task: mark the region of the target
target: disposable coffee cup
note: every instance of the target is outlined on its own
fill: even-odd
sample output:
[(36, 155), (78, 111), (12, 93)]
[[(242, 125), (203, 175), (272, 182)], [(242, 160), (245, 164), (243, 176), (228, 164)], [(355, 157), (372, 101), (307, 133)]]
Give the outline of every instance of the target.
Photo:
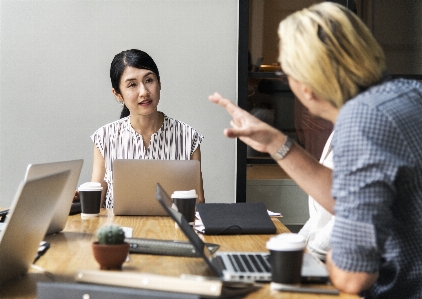
[(178, 212), (180, 212), (190, 224), (193, 224), (195, 220), (195, 215), (196, 203), (198, 196), (195, 190), (190, 190), (188, 191), (174, 191), (174, 192), (171, 196), (173, 200), (174, 205)]
[(285, 287), (297, 286), (300, 285), (301, 279), (301, 272), (304, 250), (306, 245), (306, 241), (304, 237), (298, 234), (290, 233), (284, 233), (271, 238), (266, 245), (267, 249), (269, 249), (270, 253), (271, 275), (272, 273), (270, 289), (279, 290)]
[(79, 186), (78, 190), (80, 198), (81, 206), (81, 218), (85, 219), (99, 216), (100, 211), (101, 199), (102, 187), (100, 183), (94, 182), (88, 182)]

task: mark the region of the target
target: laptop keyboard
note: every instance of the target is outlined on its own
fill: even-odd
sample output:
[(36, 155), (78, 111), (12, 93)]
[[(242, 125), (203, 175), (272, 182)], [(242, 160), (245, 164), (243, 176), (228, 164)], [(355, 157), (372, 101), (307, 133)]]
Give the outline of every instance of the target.
[[(271, 281), (271, 267), (269, 262), (270, 256), (269, 254), (248, 252), (243, 253), (239, 252), (221, 252), (212, 258), (211, 263), (218, 269), (225, 280), (236, 281)], [(328, 273), (323, 263), (310, 254), (305, 254), (303, 259), (302, 276), (302, 283), (326, 283), (328, 280)]]
[[(227, 255), (236, 272), (252, 272), (265, 273), (271, 271), (270, 265), (266, 257), (258, 254), (254, 254), (246, 253), (248, 254), (235, 253), (231, 253)], [(222, 257), (218, 256), (216, 257), (220, 260), (219, 264), (223, 265)], [(224, 265), (221, 269), (225, 269)]]
[[(261, 264), (264, 269), (263, 273), (264, 272), (270, 272), (271, 270), (270, 265), (268, 260), (268, 256), (264, 257), (260, 255), (253, 255), (252, 254), (251, 259), (256, 268), (258, 269), (258, 263), (260, 266)], [(260, 272), (262, 272), (262, 270), (257, 270)], [(258, 260), (255, 260), (256, 259)]]

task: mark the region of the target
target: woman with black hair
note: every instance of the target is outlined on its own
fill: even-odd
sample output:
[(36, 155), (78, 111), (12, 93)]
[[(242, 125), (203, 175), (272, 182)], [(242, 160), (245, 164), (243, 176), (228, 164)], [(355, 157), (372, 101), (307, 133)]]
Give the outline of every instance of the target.
[[(153, 59), (145, 52), (135, 49), (131, 49), (117, 54), (112, 61), (110, 69), (110, 77), (112, 85), (112, 91), (117, 100), (122, 104), (121, 118), (98, 129), (91, 137), (94, 143), (94, 161), (91, 181), (101, 183), (103, 187), (102, 204), (109, 208), (113, 208), (113, 183), (112, 168), (114, 159), (150, 159), (173, 160), (201, 160), (200, 144), (204, 137), (189, 125), (169, 117), (156, 109), (160, 100), (161, 83), (158, 69)], [(204, 202), (204, 196), (201, 176), (201, 189), (199, 193), (199, 202)]]

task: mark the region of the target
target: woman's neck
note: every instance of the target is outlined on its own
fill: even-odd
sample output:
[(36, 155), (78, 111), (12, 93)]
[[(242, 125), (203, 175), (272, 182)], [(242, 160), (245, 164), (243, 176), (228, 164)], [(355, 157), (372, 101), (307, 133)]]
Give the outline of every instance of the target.
[(133, 129), (137, 132), (143, 136), (145, 135), (149, 135), (149, 136), (158, 131), (161, 126), (162, 126), (164, 120), (164, 116), (161, 112), (155, 111), (157, 112), (147, 115), (130, 115), (130, 122)]

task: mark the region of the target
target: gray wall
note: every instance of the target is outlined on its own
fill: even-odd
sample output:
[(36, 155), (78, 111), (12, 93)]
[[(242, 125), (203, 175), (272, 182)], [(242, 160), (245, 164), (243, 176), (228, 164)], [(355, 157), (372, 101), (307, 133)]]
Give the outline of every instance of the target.
[(114, 55), (123, 50), (134, 48), (145, 50), (155, 59), (160, 71), (162, 90), (159, 109), (170, 116), (190, 124), (206, 137), (202, 145), (202, 166), (206, 201), (211, 202), (233, 202), (235, 198), (236, 146), (235, 141), (223, 137), (223, 128), (229, 124), (229, 116), (220, 108), (208, 101), (208, 95), (216, 91), (235, 101), (237, 94), (237, 71), (238, 1), (232, 0), (116, 0), (88, 1), (73, 0), (63, 1), (33, 0), (27, 1), (1, 0), (1, 35), (0, 140), (0, 207), (8, 207), (29, 163), (40, 163), (83, 158), (85, 162), (79, 183), (90, 180), (92, 167), (93, 144), (89, 137), (97, 128), (118, 118), (121, 108), (112, 95), (109, 77), (109, 66)]

